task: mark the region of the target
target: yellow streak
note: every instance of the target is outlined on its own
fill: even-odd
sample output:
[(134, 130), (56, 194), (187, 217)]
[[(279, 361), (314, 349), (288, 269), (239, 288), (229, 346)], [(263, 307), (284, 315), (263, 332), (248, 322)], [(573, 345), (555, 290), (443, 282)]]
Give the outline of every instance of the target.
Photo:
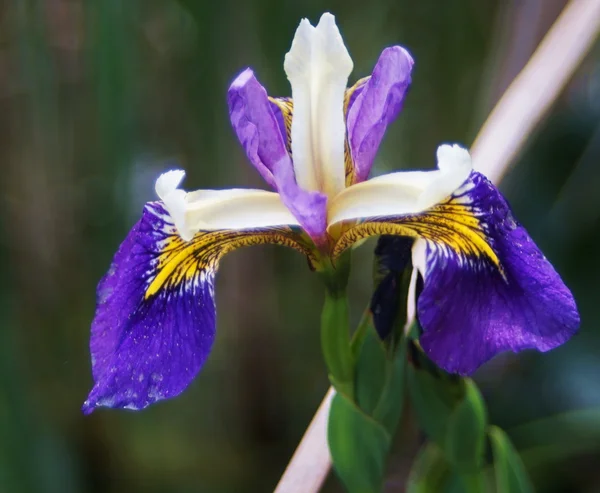
[(501, 270), (500, 262), (496, 254), (490, 245), (483, 226), (468, 205), (464, 205), (456, 202), (452, 198), (447, 201), (419, 214), (379, 220), (375, 218), (366, 222), (355, 225), (344, 232), (334, 246), (332, 255), (335, 259), (345, 250), (358, 241), (370, 236), (381, 235), (399, 235), (417, 238), (422, 238), (447, 246), (463, 257), (477, 258), (486, 257)]
[(203, 272), (214, 271), (218, 267), (218, 263), (225, 254), (235, 249), (243, 247), (269, 243), (287, 246), (297, 250), (306, 255), (314, 263), (315, 258), (300, 236), (290, 228), (281, 227), (239, 232), (228, 230), (197, 233), (191, 241), (185, 243), (179, 236), (174, 235), (165, 240), (165, 247), (158, 255), (155, 261), (156, 274), (148, 286), (144, 296), (145, 300), (167, 287), (174, 287), (199, 275)]

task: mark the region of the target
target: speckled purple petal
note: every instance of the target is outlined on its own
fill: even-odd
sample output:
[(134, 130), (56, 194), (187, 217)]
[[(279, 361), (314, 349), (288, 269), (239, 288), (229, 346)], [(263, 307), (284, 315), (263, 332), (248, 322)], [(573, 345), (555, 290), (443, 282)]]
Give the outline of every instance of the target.
[(399, 46), (395, 46), (384, 49), (379, 59), (368, 82), (351, 98), (347, 118), (347, 127), (350, 149), (355, 168), (356, 178), (358, 182), (366, 180), (368, 176), (381, 141), (385, 133), (388, 124), (396, 118), (402, 107), (403, 101), (411, 80), (411, 72), (413, 64), (413, 59), (405, 49)]
[(115, 255), (110, 270), (98, 285), (96, 314), (92, 324), (90, 347), (92, 358), (92, 368), (95, 384), (83, 406), (84, 413), (88, 414), (98, 407), (141, 409), (157, 401), (176, 396), (184, 390), (200, 370), (210, 351), (215, 334), (214, 271), (209, 269), (198, 270), (196, 275), (177, 282), (165, 283), (164, 288), (149, 296), (145, 296), (148, 287), (156, 275), (159, 256), (169, 242), (178, 241), (173, 223), (160, 203), (148, 203), (145, 208), (142, 219), (135, 225)]
[(318, 242), (323, 241), (326, 228), (326, 209), (327, 199), (323, 194), (304, 190), (297, 185), (294, 173), (292, 160), (286, 149), (285, 137), (264, 88), (258, 81), (250, 69), (246, 69), (233, 82), (228, 92), (228, 102), (231, 122), (240, 142), (244, 148), (249, 159), (263, 177), (282, 197), (283, 202), (299, 221), (306, 232)]
[(473, 172), (470, 178), (472, 186), (468, 194), (476, 214), (485, 226), (489, 242), (499, 259), (504, 271), (504, 276), (488, 258), (462, 257), (446, 246), (428, 243), (424, 290), (418, 299), (418, 316), (424, 330), (420, 341), (427, 355), (442, 368), (452, 373), (471, 374), (482, 364), (501, 352), (510, 350), (516, 352), (527, 349), (547, 351), (564, 343), (578, 330), (580, 320), (574, 298), (557, 273), (532, 240), (524, 228), (515, 221), (508, 205), (499, 192), (483, 175)]

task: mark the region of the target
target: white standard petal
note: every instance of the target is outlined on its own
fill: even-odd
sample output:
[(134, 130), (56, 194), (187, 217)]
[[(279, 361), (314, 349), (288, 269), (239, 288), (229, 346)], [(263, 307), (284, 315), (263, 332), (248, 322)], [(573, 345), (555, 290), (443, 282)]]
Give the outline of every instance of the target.
[(179, 169), (162, 174), (157, 180), (155, 189), (173, 220), (180, 235), (184, 240), (189, 241), (200, 230), (208, 231), (228, 229), (237, 230), (249, 230), (268, 227), (285, 225), (298, 226), (298, 222), (292, 214), (283, 204), (278, 193), (252, 189), (204, 190), (189, 192), (177, 188), (185, 173)]
[(290, 51), (285, 55), (284, 68), (291, 85), (294, 108), (291, 128), (293, 161), (296, 178), (299, 185), (308, 190), (318, 190), (332, 197), (343, 189), (345, 180), (344, 161), (344, 147), (346, 128), (343, 111), (343, 102), (348, 79), (353, 67), (353, 63), (341, 37), (333, 15), (325, 12), (315, 28), (304, 18), (297, 29)]
[(393, 217), (421, 212), (439, 203), (449, 196), (466, 181), (472, 169), (471, 159), (467, 150), (457, 145), (443, 145), (438, 148), (438, 169), (429, 171), (410, 171), (390, 173), (352, 186), (342, 191), (331, 201), (328, 213), (329, 224), (350, 220), (357, 220), (370, 218)]

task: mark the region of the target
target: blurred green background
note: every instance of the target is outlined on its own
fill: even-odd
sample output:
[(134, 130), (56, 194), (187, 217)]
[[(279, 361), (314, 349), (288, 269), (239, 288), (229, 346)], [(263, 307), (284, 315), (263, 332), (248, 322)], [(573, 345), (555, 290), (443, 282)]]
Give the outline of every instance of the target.
[[(383, 47), (402, 43), (416, 59), (412, 88), (400, 117), (388, 132), (374, 173), (402, 167), (432, 167), (436, 146), (443, 141), (470, 144), (487, 115), (565, 4), (564, 0), (342, 1), (126, 0), (6, 0), (0, 3), (0, 318), (0, 493), (144, 492), (271, 492), (328, 385), (318, 343), (322, 289), (303, 257), (289, 250), (261, 246), (236, 252), (225, 258), (217, 281), (218, 327), (216, 347), (201, 375), (181, 397), (140, 412), (101, 410), (84, 418), (79, 409), (92, 384), (88, 348), (89, 326), (94, 312), (96, 283), (108, 268), (111, 257), (153, 193), (153, 182), (161, 171), (176, 165), (187, 169), (186, 189), (264, 186), (247, 161), (229, 125), (225, 95), (229, 82), (243, 69), (251, 65), (273, 96), (290, 94), (281, 63), (301, 17), (316, 22), (323, 10), (334, 12), (355, 63), (354, 80), (368, 74)], [(583, 320), (581, 334), (553, 353), (500, 356), (476, 374), (495, 424), (505, 427), (521, 451), (539, 492), (600, 492), (600, 288), (600, 50), (596, 45), (501, 186), (518, 216), (575, 293)], [(409, 409), (399, 434), (397, 450), (390, 461), (388, 491), (402, 492), (420, 438)], [(372, 240), (355, 254), (351, 293), (355, 321), (369, 299)], [(330, 478), (326, 491), (341, 491)]]

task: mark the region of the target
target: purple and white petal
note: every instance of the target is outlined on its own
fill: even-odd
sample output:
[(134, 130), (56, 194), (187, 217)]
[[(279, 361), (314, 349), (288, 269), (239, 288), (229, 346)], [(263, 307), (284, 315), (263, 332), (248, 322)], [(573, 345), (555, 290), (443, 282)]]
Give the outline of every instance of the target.
[[(184, 390), (202, 367), (211, 349), (215, 333), (214, 270), (210, 265), (202, 269), (185, 258), (181, 245), (185, 245), (177, 235), (175, 227), (161, 203), (148, 203), (145, 208), (142, 218), (133, 228), (119, 249), (107, 274), (99, 283), (97, 291), (97, 309), (92, 325), (90, 345), (94, 386), (83, 406), (86, 415), (98, 407), (141, 409), (157, 401), (176, 396)], [(177, 263), (169, 276), (167, 269)]]
[(393, 46), (385, 49), (380, 56), (371, 76), (364, 86), (358, 89), (350, 101), (347, 118), (347, 127), (349, 146), (354, 163), (357, 183), (367, 179), (376, 154), (387, 127), (397, 116), (401, 110), (406, 93), (411, 81), (411, 71), (414, 62), (408, 51), (399, 46)]
[(466, 186), (469, 192), (462, 197), (471, 203), (472, 210), (483, 226), (489, 244), (497, 256), (500, 266), (487, 256), (459, 254), (449, 246), (439, 242), (427, 241), (425, 284), (417, 305), (418, 316), (424, 331), (421, 337), (421, 345), (430, 358), (446, 371), (467, 375), (500, 352), (532, 349), (547, 351), (564, 343), (578, 330), (580, 320), (574, 298), (557, 273), (521, 225), (516, 222), (507, 203), (496, 188), (481, 174), (473, 171)]
[(270, 101), (264, 88), (258, 81), (251, 70), (247, 69), (238, 76), (228, 91), (228, 100), (231, 122), (240, 142), (244, 148), (248, 157), (267, 182), (277, 190), (286, 206), (292, 212), (306, 232), (317, 241), (323, 241), (326, 228), (326, 212), (327, 198), (322, 193), (303, 190), (297, 185), (291, 158), (287, 152), (285, 140)]

